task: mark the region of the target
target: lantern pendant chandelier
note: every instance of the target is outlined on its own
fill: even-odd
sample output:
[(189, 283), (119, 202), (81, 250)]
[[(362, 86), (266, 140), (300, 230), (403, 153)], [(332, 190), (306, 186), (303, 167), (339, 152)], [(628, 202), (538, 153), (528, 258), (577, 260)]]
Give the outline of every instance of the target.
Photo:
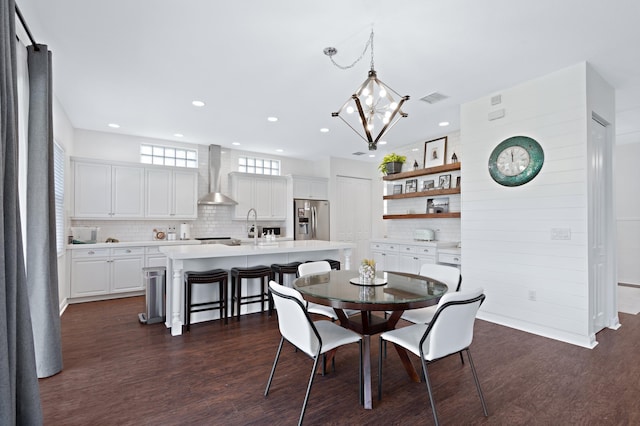
[(329, 56), (333, 64), (339, 68), (344, 69), (351, 68), (363, 58), (368, 48), (370, 48), (371, 56), (370, 69), (368, 73), (368, 77), (342, 106), (338, 112), (333, 112), (331, 117), (338, 117), (368, 143), (369, 150), (376, 150), (379, 141), (400, 119), (409, 116), (401, 110), (402, 105), (408, 100), (410, 96), (402, 96), (378, 79), (374, 66), (374, 34), (373, 29), (360, 57), (349, 66), (341, 66), (334, 61), (333, 57), (337, 52), (337, 48), (329, 47), (324, 49), (325, 55)]

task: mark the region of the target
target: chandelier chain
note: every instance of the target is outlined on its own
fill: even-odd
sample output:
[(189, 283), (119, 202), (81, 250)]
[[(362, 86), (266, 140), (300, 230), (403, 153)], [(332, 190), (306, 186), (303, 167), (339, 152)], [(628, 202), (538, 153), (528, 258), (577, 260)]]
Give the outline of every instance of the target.
[(373, 43), (374, 33), (372, 29), (369, 39), (366, 44), (361, 54), (354, 62), (349, 65), (344, 66), (339, 64), (333, 59), (333, 54), (330, 57), (331, 62), (337, 67), (344, 70), (352, 68), (359, 62), (361, 61), (369, 48), (371, 48), (371, 60), (370, 65), (372, 71), (374, 68), (374, 58)]

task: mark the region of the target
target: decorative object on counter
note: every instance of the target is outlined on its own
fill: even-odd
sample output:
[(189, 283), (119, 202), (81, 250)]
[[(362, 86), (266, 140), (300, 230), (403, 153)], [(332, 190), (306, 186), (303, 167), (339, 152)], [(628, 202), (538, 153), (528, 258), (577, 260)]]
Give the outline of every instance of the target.
[(445, 213), (449, 213), (449, 197), (442, 197), (440, 198), (433, 198), (427, 199), (427, 213), (432, 214)]
[(417, 179), (409, 179), (411, 180), (407, 180), (405, 186), (405, 193), (412, 193), (417, 192)]
[(402, 170), (402, 166), (406, 161), (406, 156), (395, 154), (397, 153), (391, 153), (384, 156), (378, 168), (382, 173), (387, 175), (392, 174), (400, 173)]
[(98, 236), (100, 227), (90, 226), (77, 226), (75, 227), (71, 227), (71, 242), (74, 244), (94, 244), (98, 242)]
[(434, 180), (426, 180), (424, 181), (423, 182), (422, 191), (427, 191), (433, 189), (434, 189)]
[(451, 163), (457, 163), (458, 161), (458, 159), (456, 153), (454, 152), (451, 158)]
[(177, 239), (177, 235), (176, 231), (175, 226), (170, 226), (168, 229), (167, 235), (167, 240), (172, 241), (176, 240)]
[(376, 264), (374, 259), (363, 259), (359, 267), (359, 279), (361, 284), (372, 284), (375, 277), (376, 271)]
[(425, 142), (424, 159), (424, 168), (426, 168), (444, 165), (445, 164), (446, 152), (447, 136), (441, 138), (432, 140)]
[(418, 160), (414, 160), (413, 169), (414, 171), (419, 169), (419, 165), (417, 161)]
[(439, 187), (442, 189), (449, 189), (451, 186), (451, 175), (449, 174), (445, 174), (447, 175), (441, 175), (439, 178)]
[(402, 185), (400, 184), (398, 184), (393, 186), (393, 194), (402, 194)]
[(119, 240), (115, 238), (110, 237), (105, 240), (106, 243), (119, 243)]
[(166, 231), (162, 228), (154, 228), (153, 231), (153, 239), (156, 240), (165, 240), (166, 238)]
[(530, 137), (522, 136), (514, 136), (503, 141), (494, 148), (489, 158), (488, 165), (489, 173), (494, 181), (504, 186), (520, 186), (530, 181), (537, 176), (541, 169), (544, 162), (544, 153), (539, 143)]
[[(374, 68), (374, 48), (373, 44), (374, 34), (373, 29), (360, 57), (350, 65), (342, 66), (336, 63), (333, 58), (337, 51), (336, 47), (328, 47), (324, 49), (324, 54), (330, 57), (332, 63), (341, 69), (349, 69), (361, 60), (369, 47), (371, 54), (370, 68), (367, 79), (362, 83), (337, 112), (332, 113), (332, 117), (339, 117), (364, 140), (368, 143), (369, 150), (376, 150), (379, 141), (400, 119), (409, 116), (401, 110), (402, 105), (408, 100), (410, 96), (401, 96), (396, 92), (377, 78), (377, 74)], [(399, 98), (399, 102), (394, 99), (394, 95)], [(379, 132), (375, 136), (374, 131)]]

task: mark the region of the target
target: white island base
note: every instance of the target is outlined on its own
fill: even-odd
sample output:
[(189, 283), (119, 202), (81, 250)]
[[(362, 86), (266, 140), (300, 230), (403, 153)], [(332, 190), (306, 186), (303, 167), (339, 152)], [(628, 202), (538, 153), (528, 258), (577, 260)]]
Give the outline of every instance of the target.
[[(217, 268), (229, 270), (233, 267), (247, 267), (259, 265), (269, 266), (275, 263), (305, 262), (312, 260), (334, 259), (342, 261), (342, 269), (350, 269), (350, 257), (355, 244), (313, 240), (311, 241), (288, 241), (265, 245), (250, 245), (230, 246), (215, 244), (173, 246), (161, 247), (160, 251), (167, 255), (166, 326), (170, 327), (172, 336), (181, 335), (184, 322), (184, 280), (183, 275), (185, 271), (204, 271)], [(212, 299), (212, 294), (217, 297), (217, 286), (194, 286), (193, 301), (204, 301)], [(192, 313), (191, 324), (220, 318), (218, 310)], [(259, 294), (261, 290), (259, 279), (252, 279), (247, 286), (245, 294)], [(243, 305), (240, 313), (244, 314), (262, 311), (259, 303), (249, 305)], [(233, 301), (229, 284), (227, 299), (227, 307)]]

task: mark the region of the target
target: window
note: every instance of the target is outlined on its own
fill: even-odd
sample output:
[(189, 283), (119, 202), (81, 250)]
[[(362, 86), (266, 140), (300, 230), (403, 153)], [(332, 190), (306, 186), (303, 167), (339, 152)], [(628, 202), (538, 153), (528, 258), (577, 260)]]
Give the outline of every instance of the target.
[(265, 159), (249, 157), (239, 157), (238, 162), (238, 171), (248, 173), (260, 174), (269, 175), (280, 175), (280, 160), (275, 160)]
[(65, 246), (64, 217), (64, 151), (58, 143), (54, 142), (54, 187), (55, 209), (56, 242), (56, 246), (58, 255), (63, 255)]
[(198, 164), (197, 151), (189, 149), (142, 144), (140, 151), (140, 159), (141, 163), (146, 164), (161, 165), (178, 167), (197, 168)]

